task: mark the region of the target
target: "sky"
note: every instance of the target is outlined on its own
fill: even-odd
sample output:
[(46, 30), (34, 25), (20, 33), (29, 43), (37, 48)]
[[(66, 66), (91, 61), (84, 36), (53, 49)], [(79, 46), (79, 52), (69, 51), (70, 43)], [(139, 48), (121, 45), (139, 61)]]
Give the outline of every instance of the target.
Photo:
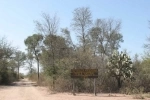
[(81, 7), (89, 7), (92, 13), (92, 17), (93, 21), (97, 19), (98, 18), (112, 18), (117, 20), (121, 20), (122, 24), (121, 27), (121, 31), (120, 31), (123, 36), (123, 37), (124, 42), (120, 44), (122, 45), (121, 46), (120, 50), (128, 49), (127, 50), (132, 57), (136, 54), (136, 53), (140, 55), (143, 54), (144, 50), (143, 45), (148, 42), (146, 42), (146, 38), (150, 35), (150, 30), (149, 28), (150, 26), (148, 22), (150, 19), (150, 0), (0, 0), (0, 38), (2, 37), (6, 37), (8, 41), (12, 44), (12, 46), (18, 47), (19, 50), (25, 51), (25, 49), (24, 40), (29, 36), (37, 32), (35, 30), (35, 25), (34, 21), (37, 20), (41, 21), (40, 20), (42, 19), (41, 15), (43, 12), (48, 14), (51, 16), (57, 15), (59, 19), (59, 28), (64, 28), (68, 27), (72, 34), (71, 35), (74, 41), (76, 41), (74, 35), (75, 34), (70, 26), (72, 21), (73, 15), (72, 11), (76, 8)]

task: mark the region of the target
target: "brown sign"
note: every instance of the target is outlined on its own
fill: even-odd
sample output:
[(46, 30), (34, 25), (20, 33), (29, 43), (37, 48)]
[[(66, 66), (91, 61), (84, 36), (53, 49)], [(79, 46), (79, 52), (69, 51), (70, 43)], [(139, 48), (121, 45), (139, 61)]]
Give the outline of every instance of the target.
[(98, 78), (98, 69), (71, 69), (71, 78)]

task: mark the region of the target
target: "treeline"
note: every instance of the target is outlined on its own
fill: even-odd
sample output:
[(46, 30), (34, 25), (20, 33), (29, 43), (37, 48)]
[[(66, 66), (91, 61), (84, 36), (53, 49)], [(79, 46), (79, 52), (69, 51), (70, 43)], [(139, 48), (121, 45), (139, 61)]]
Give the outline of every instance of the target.
[[(51, 90), (65, 92), (71, 92), (73, 88), (73, 82), (75, 83), (75, 92), (93, 92), (94, 79), (82, 78), (76, 79), (72, 79), (70, 75), (71, 69), (98, 69), (98, 77), (96, 80), (96, 92), (119, 92), (129, 94), (133, 93), (146, 92), (150, 92), (150, 70), (149, 66), (150, 62), (149, 45), (148, 43), (144, 45), (146, 51), (140, 60), (137, 54), (131, 59), (127, 51), (119, 52), (118, 53), (118, 49), (122, 46), (120, 44), (124, 41), (122, 33), (120, 33), (121, 27), (121, 23), (119, 20), (111, 19), (103, 19), (99, 18), (95, 19), (92, 19), (92, 14), (89, 8), (85, 7), (76, 8), (73, 12), (73, 17), (71, 23), (71, 28), (59, 28), (59, 21), (57, 16), (51, 16), (44, 13), (42, 16), (42, 21), (35, 21), (37, 33), (27, 37), (24, 41), (26, 48), (27, 53), (20, 51), (13, 47), (1, 38), (0, 45), (0, 79), (0, 83), (8, 83), (20, 78), (19, 69), (20, 67), (25, 65), (29, 70), (28, 77), (32, 80), (36, 80), (39, 85), (43, 85), (48, 86)], [(74, 32), (77, 39), (73, 41), (71, 34), (74, 34)], [(36, 61), (37, 65), (37, 70), (33, 66)], [(75, 45), (74, 41), (78, 42)], [(57, 30), (61, 30), (60, 32)]]
[[(8, 42), (5, 38), (1, 38), (0, 41), (0, 84), (10, 84), (10, 83), (19, 79), (19, 67), (20, 67), (24, 64), (25, 58), (25, 54), (22, 52), (18, 50), (9, 43)], [(24, 54), (24, 59), (22, 55), (22, 54)]]
[[(71, 23), (71, 27), (73, 30), (73, 32), (67, 28), (61, 28), (61, 33), (58, 33), (59, 28), (58, 25), (58, 19), (55, 15), (54, 17), (44, 13), (42, 17), (42, 21), (35, 21), (38, 33), (27, 37), (24, 42), (27, 48), (28, 55), (31, 55), (27, 57), (31, 62), (35, 59), (37, 63), (37, 71), (38, 77), (35, 73), (34, 75), (31, 70), (29, 75), (31, 79), (37, 79), (39, 84), (49, 86), (49, 88), (58, 91), (72, 91), (73, 87), (73, 81), (75, 85), (75, 92), (93, 92), (93, 79), (83, 79), (85, 78), (73, 79), (71, 78), (70, 73), (71, 69), (98, 69), (99, 76), (96, 80), (96, 91), (99, 92), (120, 92), (129, 94), (132, 93), (146, 92), (150, 91), (150, 85), (149, 87), (150, 79), (149, 70), (150, 57), (146, 54), (141, 61), (136, 54), (132, 60), (126, 51), (119, 53), (118, 50), (120, 47), (120, 43), (124, 42), (123, 36), (120, 32), (121, 27), (121, 23), (119, 20), (111, 19), (101, 19), (99, 18), (95, 20), (92, 19), (92, 15), (90, 9), (85, 7), (77, 8), (73, 11), (73, 17)], [(72, 33), (76, 33), (77, 39), (77, 44), (75, 44), (71, 37)], [(149, 47), (149, 45), (145, 45), (145, 49)], [(39, 66), (41, 66), (41, 72), (39, 72)], [(30, 69), (32, 69), (31, 63), (30, 65)]]

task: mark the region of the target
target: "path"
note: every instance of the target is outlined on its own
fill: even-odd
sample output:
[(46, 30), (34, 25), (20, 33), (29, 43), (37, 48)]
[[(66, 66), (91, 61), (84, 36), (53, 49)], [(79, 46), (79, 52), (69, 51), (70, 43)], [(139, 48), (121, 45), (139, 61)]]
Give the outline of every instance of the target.
[(108, 97), (108, 94), (99, 94), (99, 95), (95, 97), (95, 96), (92, 95), (94, 94), (79, 94), (75, 96), (74, 96), (70, 93), (62, 93), (50, 94), (47, 90), (47, 89), (43, 87), (39, 87), (33, 82), (28, 81), (27, 79), (24, 79), (18, 82), (16, 82), (11, 86), (0, 86), (0, 100), (128, 100), (126, 99), (131, 100), (136, 100), (131, 98), (133, 97), (129, 96), (117, 95), (116, 97), (114, 94), (114, 97)]

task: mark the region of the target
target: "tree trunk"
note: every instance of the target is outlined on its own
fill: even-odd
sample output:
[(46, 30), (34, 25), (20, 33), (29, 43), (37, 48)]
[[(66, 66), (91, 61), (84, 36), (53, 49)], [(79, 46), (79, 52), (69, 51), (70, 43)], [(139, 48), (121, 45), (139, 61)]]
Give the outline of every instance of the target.
[(54, 52), (52, 48), (52, 52), (53, 56), (52, 54), (53, 58), (53, 89), (55, 89), (55, 73), (56, 75), (55, 70), (55, 63), (54, 65), (55, 61), (54, 63), (55, 59), (54, 55), (55, 57)]
[(37, 60), (37, 64), (38, 70), (38, 82), (39, 80), (39, 60)]
[(18, 81), (19, 79), (19, 65), (18, 67)]
[(122, 86), (122, 82), (120, 76), (118, 79), (117, 77), (118, 86), (119, 90)]

